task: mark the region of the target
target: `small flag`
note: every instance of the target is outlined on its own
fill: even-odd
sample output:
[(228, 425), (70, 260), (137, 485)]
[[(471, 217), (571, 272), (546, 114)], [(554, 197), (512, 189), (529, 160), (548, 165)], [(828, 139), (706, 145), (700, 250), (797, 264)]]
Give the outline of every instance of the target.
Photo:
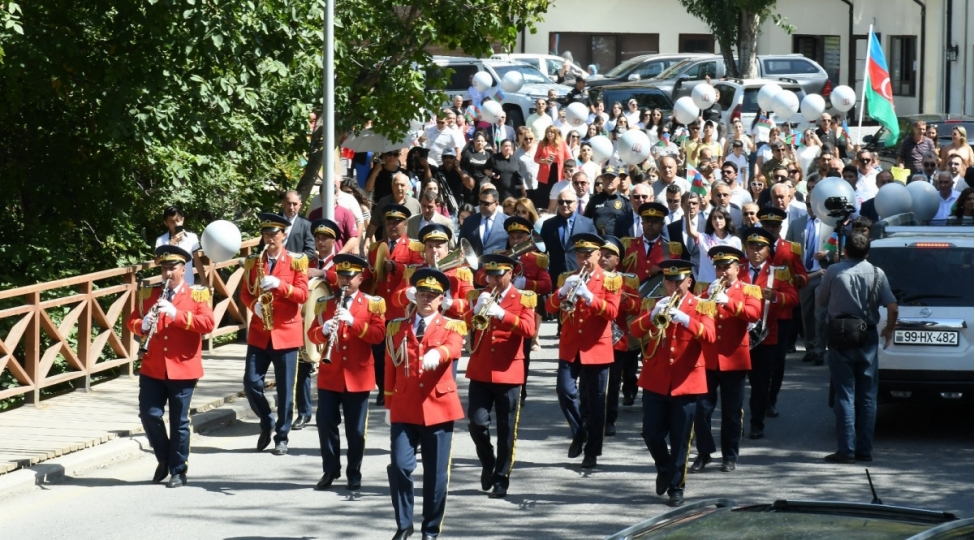
[(842, 120), (841, 127), (842, 132), (841, 133), (840, 140), (851, 140), (849, 133), (849, 129), (846, 120)]
[(774, 125), (767, 116), (761, 116), (758, 121), (757, 126), (758, 128), (771, 130), (774, 126)]
[(468, 123), (473, 123), (477, 117), (479, 117), (480, 113), (480, 109), (476, 106), (472, 104), (464, 111), (464, 116)]
[(707, 182), (697, 169), (691, 166), (687, 166), (686, 173), (687, 179), (691, 184), (691, 192), (703, 197), (708, 195), (708, 187)]
[(824, 250), (828, 252), (836, 253), (838, 249), (838, 238), (834, 232), (829, 238), (824, 246)]
[(668, 132), (663, 134), (661, 139), (657, 142), (658, 146), (664, 147), (668, 146), (668, 145), (670, 141), (670, 133)]
[(495, 96), (497, 101), (500, 102), (504, 100), (505, 96), (500, 87), (497, 87), (494, 91)]
[(794, 132), (793, 134), (787, 135), (784, 140), (785, 143), (791, 146), (796, 146), (797, 138), (797, 136)]

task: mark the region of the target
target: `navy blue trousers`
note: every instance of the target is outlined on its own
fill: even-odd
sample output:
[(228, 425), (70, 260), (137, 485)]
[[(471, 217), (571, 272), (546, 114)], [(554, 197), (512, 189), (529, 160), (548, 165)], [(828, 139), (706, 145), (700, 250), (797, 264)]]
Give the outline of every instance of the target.
[[(577, 356), (576, 361), (559, 360), (556, 389), (560, 407), (569, 425), (573, 438), (585, 437), (587, 442), (584, 447), (585, 456), (600, 456), (603, 442), (606, 417), (606, 399), (610, 364), (582, 365)], [(586, 401), (586, 414), (584, 417), (580, 399)], [(584, 392), (585, 396), (580, 396), (580, 388)]]
[(635, 396), (638, 390), (636, 372), (640, 354), (639, 350), (618, 351), (614, 349), (614, 363), (610, 368), (607, 395), (607, 401), (606, 424), (615, 424), (618, 417), (619, 403), (621, 384), (624, 395), (631, 394)]
[(697, 397), (694, 425), (696, 448), (699, 455), (710, 455), (717, 451), (712, 433), (712, 416), (717, 404), (719, 392), (721, 407), (721, 442), (722, 460), (738, 462), (743, 427), (743, 402), (746, 370), (723, 371), (710, 369), (706, 371), (708, 392)]
[[(668, 495), (683, 491), (686, 477), (687, 461), (697, 399), (698, 395), (668, 396), (644, 390), (643, 395), (643, 438), (656, 466), (658, 474), (664, 475), (668, 480)], [(669, 450), (667, 442), (668, 437), (671, 444)]]
[(751, 390), (749, 403), (750, 415), (750, 425), (752, 430), (763, 431), (765, 414), (769, 404), (771, 386), (776, 353), (779, 345), (770, 345), (760, 344), (750, 350), (752, 368), (748, 373), (748, 379)]
[(314, 364), (306, 362), (299, 361), (297, 365), (297, 371), (295, 389), (295, 400), (297, 412), (299, 416), (311, 417), (313, 415), (312, 390), (312, 379), (311, 374)]
[[(269, 345), (267, 349), (260, 349), (249, 344), (245, 360), (244, 389), (251, 408), (259, 419), (262, 430), (270, 430), (273, 426), (275, 431), (274, 442), (287, 442), (293, 419), (293, 399), (296, 377), (297, 349), (274, 350)], [(264, 394), (265, 377), (269, 368), (273, 363), (277, 396), (277, 420)]]
[(445, 513), (454, 421), (428, 426), (400, 423), (393, 423), (390, 429), (391, 445), (391, 464), (387, 469), (391, 496), (398, 530), (405, 529), (414, 524), (414, 487), (412, 474), (417, 465), (416, 458), (417, 445), (422, 443), (423, 477), (423, 504), (421, 534), (435, 536), (440, 534)]
[[(509, 477), (514, 461), (514, 451), (520, 406), (521, 385), (483, 382), (471, 380), (469, 388), (467, 416), (470, 420), (469, 429), (476, 448), (476, 453), (483, 468), (493, 469), (492, 484), (501, 483), (506, 489), (509, 485)], [(491, 409), (495, 409), (496, 426), (498, 445), (496, 454), (490, 438)]]
[(336, 392), (318, 388), (318, 407), (316, 419), (323, 462), (323, 472), (338, 477), (341, 467), (339, 426), (344, 413), (346, 438), (348, 443), (346, 476), (350, 482), (361, 482), (361, 465), (364, 453), (367, 421), (369, 392)]
[[(139, 384), (139, 415), (148, 439), (158, 463), (167, 464), (170, 474), (177, 474), (186, 471), (190, 445), (190, 427), (189, 414), (190, 404), (197, 380), (162, 380), (140, 375)], [(163, 418), (167, 403), (169, 407), (169, 420), (170, 426), (168, 434)]]

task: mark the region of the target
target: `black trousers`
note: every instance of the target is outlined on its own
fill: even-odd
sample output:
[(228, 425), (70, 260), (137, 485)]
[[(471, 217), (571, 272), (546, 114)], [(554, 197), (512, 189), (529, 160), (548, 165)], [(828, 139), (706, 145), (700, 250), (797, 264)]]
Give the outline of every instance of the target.
[(783, 383), (785, 363), (785, 358), (791, 347), (790, 343), (795, 344), (792, 338), (793, 330), (795, 325), (793, 319), (780, 319), (778, 322), (778, 343), (773, 362), (769, 393), (769, 405), (774, 407), (777, 403), (777, 398)]
[(532, 338), (524, 338), (523, 343), (524, 365), (525, 382), (522, 386), (521, 384), (520, 397), (523, 402), (527, 397), (527, 384), (529, 372), (530, 357), (532, 350)]
[(643, 395), (643, 439), (653, 459), (659, 475), (665, 476), (668, 482), (668, 495), (682, 493), (685, 485), (688, 453), (693, 426), (697, 395), (669, 396), (644, 390)]
[(622, 392), (624, 396), (635, 396), (637, 392), (637, 381), (636, 374), (640, 351), (636, 350), (630, 351), (620, 351), (614, 350), (614, 363), (610, 366), (609, 377), (609, 383), (607, 393), (607, 404), (606, 421), (607, 425), (614, 425), (618, 418), (619, 404), (619, 399), (622, 383)]
[[(469, 428), (482, 468), (493, 469), (492, 484), (501, 483), (506, 489), (509, 484), (509, 476), (514, 463), (514, 452), (520, 408), (520, 399), (521, 385), (485, 382), (471, 380), (469, 390), (467, 415), (470, 420)], [(492, 444), (490, 430), (492, 408), (496, 410), (496, 428), (498, 440), (497, 454)]]
[[(378, 394), (376, 400), (379, 404), (384, 403), (385, 396), (384, 392), (385, 358), (385, 340), (381, 343), (372, 345), (372, 349), (374, 361), (374, 368), (376, 383), (378, 387)], [(389, 321), (385, 322), (388, 326)]]
[(706, 370), (708, 392), (697, 397), (694, 427), (697, 455), (711, 455), (717, 450), (712, 433), (712, 416), (717, 404), (718, 396), (720, 391), (721, 415), (721, 435), (720, 433), (722, 460), (738, 462), (740, 444), (743, 427), (743, 402), (746, 371), (742, 370), (728, 371), (712, 370)]
[(761, 344), (751, 349), (751, 362), (752, 368), (748, 375), (751, 391), (749, 403), (750, 413), (750, 425), (752, 430), (763, 431), (765, 414), (769, 404), (770, 387), (772, 379), (773, 366), (778, 345), (767, 345)]

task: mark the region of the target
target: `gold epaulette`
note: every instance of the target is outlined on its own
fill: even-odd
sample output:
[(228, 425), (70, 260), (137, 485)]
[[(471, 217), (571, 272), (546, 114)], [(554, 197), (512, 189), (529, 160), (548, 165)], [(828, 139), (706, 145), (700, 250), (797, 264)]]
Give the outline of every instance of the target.
[(570, 271), (566, 271), (559, 275), (559, 276), (557, 280), (557, 287), (561, 287), (565, 284), (564, 283), (568, 277), (574, 274), (574, 272)]
[(791, 272), (787, 266), (782, 266), (780, 267), (775, 267), (774, 274), (775, 279), (780, 281), (789, 282), (791, 281)]
[(298, 271), (304, 273), (308, 270), (309, 262), (307, 255), (303, 253), (296, 254), (288, 252), (292, 259), (291, 262), (291, 266), (293, 270)]
[(260, 255), (256, 253), (248, 256), (244, 261), (244, 268), (245, 272), (250, 271), (254, 267), (258, 257)]
[(387, 324), (386, 328), (386, 332), (387, 336), (393, 336), (397, 334), (400, 330), (403, 323), (408, 321), (408, 318), (399, 318), (391, 321)]
[(642, 299), (641, 306), (641, 311), (651, 311), (656, 304), (659, 299), (649, 297)]
[(409, 240), (409, 250), (420, 253), (424, 251), (425, 247), (423, 243), (419, 241), (415, 240)]
[(385, 315), (386, 310), (386, 306), (384, 298), (373, 296), (367, 296), (368, 300), (368, 309), (371, 313), (381, 315)]
[(607, 290), (611, 292), (618, 292), (622, 287), (623, 282), (622, 275), (613, 271), (604, 273), (603, 287)]
[(451, 319), (447, 318), (444, 327), (448, 330), (453, 331), (465, 337), (469, 331), (465, 322), (460, 320)]
[(625, 237), (620, 240), (623, 244), (625, 250), (627, 250), (631, 247), (632, 243), (636, 238), (634, 237)]
[(518, 289), (518, 291), (521, 295), (520, 301), (521, 305), (527, 308), (531, 309), (535, 309), (537, 306), (537, 295), (532, 291), (522, 290)]
[(742, 290), (744, 295), (753, 297), (760, 300), (762, 299), (762, 292), (761, 288), (757, 285), (751, 284), (742, 284)]
[(191, 298), (198, 303), (202, 303), (209, 302), (211, 297), (210, 289), (208, 287), (201, 285), (193, 285), (191, 288)]
[(477, 298), (483, 291), (479, 289), (471, 289), (467, 294), (467, 301), (473, 304), (476, 300)]
[(455, 275), (459, 281), (466, 283), (473, 283), (473, 273), (470, 268), (465, 266), (457, 268)]
[(679, 242), (667, 242), (668, 253), (672, 259), (680, 258), (683, 252), (683, 245)]
[(715, 302), (708, 300), (702, 300), (697, 302), (696, 311), (701, 314), (710, 317), (714, 317), (717, 311)]
[(411, 277), (419, 267), (421, 265), (407, 265), (404, 271), (404, 280), (408, 283)]
[(315, 315), (320, 316), (326, 310), (328, 301), (336, 297), (332, 296), (327, 296), (319, 298), (316, 303), (315, 308)]
[(637, 252), (631, 252), (630, 254), (623, 258), (622, 263), (622, 267), (625, 269), (635, 269), (634, 264), (637, 258)]
[(803, 248), (802, 250), (802, 245), (796, 242), (787, 242), (790, 244), (790, 248), (793, 254), (801, 256), (802, 254)]
[(624, 283), (626, 287), (634, 290), (638, 290), (640, 285), (639, 278), (636, 274), (630, 273), (624, 273), (622, 275), (624, 279)]
[(535, 252), (535, 258), (536, 264), (539, 268), (544, 270), (548, 270), (549, 266), (549, 257), (546, 253)]
[(152, 290), (156, 287), (152, 286), (143, 287), (139, 288), (137, 292), (137, 296), (138, 300), (143, 301), (147, 300), (151, 296)]

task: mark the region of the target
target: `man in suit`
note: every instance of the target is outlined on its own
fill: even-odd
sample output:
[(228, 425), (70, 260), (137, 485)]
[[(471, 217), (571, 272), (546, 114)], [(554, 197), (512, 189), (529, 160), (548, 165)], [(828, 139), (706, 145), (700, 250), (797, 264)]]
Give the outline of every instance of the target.
[[(427, 225), (434, 224), (442, 225), (453, 231), (453, 224), (451, 220), (438, 212), (437, 205), (437, 192), (428, 190), (420, 194), (419, 198), (420, 208), (420, 213), (415, 215), (410, 216), (407, 220), (407, 238), (418, 239), (420, 230)], [(454, 249), (456, 242), (452, 238), (448, 244), (448, 249)]]
[[(667, 225), (664, 230), (664, 241), (669, 242), (670, 258), (674, 259), (691, 260), (695, 274), (698, 266), (698, 260), (696, 256), (697, 244), (690, 240), (684, 229), (684, 220), (682, 219)], [(691, 225), (701, 233), (705, 232), (706, 219), (700, 215), (701, 197), (695, 193), (688, 191), (681, 195), (681, 204), (684, 214), (694, 216), (691, 220)], [(675, 249), (680, 246), (680, 253)]]
[(731, 195), (732, 191), (729, 185), (723, 182), (716, 182), (712, 185), (711, 192), (711, 203), (712, 207), (724, 210), (731, 215), (731, 220), (737, 230), (741, 229), (743, 216), (740, 208), (731, 203)]
[(497, 121), (488, 131), (488, 143), (495, 152), (499, 152), (502, 141), (507, 140), (515, 142), (515, 133), (513, 128), (505, 124), (507, 115), (503, 113), (497, 117)]
[[(875, 196), (861, 203), (859, 215), (870, 219), (871, 221), (876, 222), (881, 219), (876, 210), (875, 201)], [(875, 178), (876, 186), (878, 190), (885, 185), (893, 181), (893, 175), (889, 170), (885, 170), (878, 173)]]
[(632, 186), (629, 193), (630, 211), (617, 219), (614, 226), (613, 232), (613, 236), (620, 238), (633, 237), (638, 238), (643, 236), (642, 218), (639, 214), (639, 209), (641, 205), (654, 201), (652, 190), (648, 183), (642, 182)]
[(574, 271), (578, 269), (574, 247), (570, 240), (572, 235), (586, 233), (598, 234), (592, 220), (577, 214), (578, 201), (573, 189), (567, 187), (558, 195), (556, 215), (544, 222), (541, 231), (541, 235), (549, 255), (549, 273), (554, 283), (561, 274), (567, 271)]
[(293, 253), (304, 253), (310, 260), (315, 258), (317, 253), (314, 239), (311, 230), (311, 222), (298, 214), (301, 208), (301, 200), (299, 195), (294, 189), (285, 193), (281, 200), (282, 214), (289, 222), (285, 230), (285, 249)]
[(504, 228), (504, 222), (505, 218), (498, 200), (499, 195), (497, 190), (489, 188), (481, 190), (479, 197), (479, 214), (470, 216), (464, 220), (460, 233), (460, 237), (466, 239), (478, 256), (487, 253), (504, 250), (508, 239), (508, 235)]
[(792, 221), (786, 234), (786, 240), (802, 247), (802, 259), (807, 275), (806, 287), (799, 289), (800, 317), (803, 330), (803, 339), (806, 353), (803, 358), (803, 362), (813, 362), (817, 365), (823, 365), (826, 346), (825, 323), (825, 309), (815, 310), (815, 292), (822, 280), (825, 270), (820, 262), (826, 254), (822, 247), (826, 239), (820, 234), (823, 228), (819, 219), (814, 215), (807, 198), (808, 215), (803, 219), (796, 219)]

